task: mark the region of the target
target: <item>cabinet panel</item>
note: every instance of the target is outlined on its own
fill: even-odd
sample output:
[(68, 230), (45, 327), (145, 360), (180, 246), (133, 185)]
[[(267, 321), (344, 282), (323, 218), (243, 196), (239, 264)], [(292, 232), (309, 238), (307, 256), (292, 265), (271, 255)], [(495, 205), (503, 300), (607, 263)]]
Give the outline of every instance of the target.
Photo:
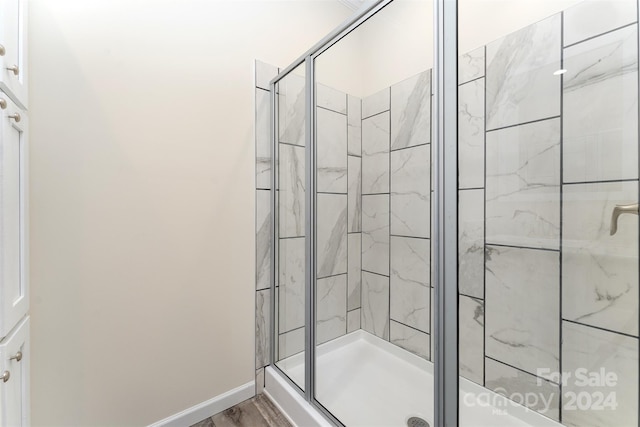
[[(28, 119), (26, 113), (7, 99), (7, 107), (2, 112), (0, 123), (1, 134), (0, 145), (0, 278), (0, 299), (2, 303), (0, 319), (0, 338), (5, 336), (28, 311), (28, 284), (26, 258), (27, 229), (26, 216), (27, 193), (26, 189), (27, 169), (27, 155), (28, 151), (27, 140)], [(7, 97), (0, 93), (0, 98)]]
[[(0, 5), (0, 44), (4, 48), (4, 54), (0, 56), (0, 88), (4, 91), (22, 108), (27, 108), (28, 99), (27, 86), (27, 28), (26, 23), (27, 9), (27, 0), (1, 0)], [(3, 49), (0, 49), (1, 55)]]
[(29, 426), (29, 370), (30, 358), (29, 335), (29, 317), (25, 317), (16, 328), (0, 345), (0, 356), (2, 373), (9, 376), (6, 382), (0, 381), (0, 425), (9, 427), (20, 426)]

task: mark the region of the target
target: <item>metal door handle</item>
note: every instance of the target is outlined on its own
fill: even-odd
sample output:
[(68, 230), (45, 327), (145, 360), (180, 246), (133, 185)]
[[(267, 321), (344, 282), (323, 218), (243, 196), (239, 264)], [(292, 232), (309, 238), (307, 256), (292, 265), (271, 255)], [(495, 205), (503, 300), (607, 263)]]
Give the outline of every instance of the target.
[(15, 120), (15, 122), (19, 122), (21, 121), (21, 117), (19, 113), (14, 113), (16, 114), (9, 115), (8, 118), (11, 119)]
[(5, 68), (9, 71), (12, 71), (15, 76), (17, 76), (19, 73), (19, 67), (16, 65), (14, 65), (10, 67)]
[(625, 214), (633, 214), (638, 215), (639, 211), (639, 204), (635, 204), (623, 205), (616, 205), (613, 210), (611, 220), (610, 231), (610, 235), (614, 235), (617, 231), (618, 225), (618, 219), (620, 215)]
[(9, 371), (5, 371), (0, 375), (0, 379), (5, 383), (10, 380), (10, 373)]
[(21, 351), (18, 351), (15, 355), (10, 358), (10, 360), (16, 360), (18, 362), (22, 361), (23, 355)]

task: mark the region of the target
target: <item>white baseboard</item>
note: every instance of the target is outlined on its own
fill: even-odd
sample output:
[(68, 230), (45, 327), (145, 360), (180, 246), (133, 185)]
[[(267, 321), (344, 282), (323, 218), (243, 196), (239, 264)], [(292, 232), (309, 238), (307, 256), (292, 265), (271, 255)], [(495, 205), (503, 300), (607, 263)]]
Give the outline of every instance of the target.
[(255, 380), (245, 384), (199, 404), (152, 424), (148, 427), (181, 427), (190, 426), (229, 408), (250, 398), (255, 395)]

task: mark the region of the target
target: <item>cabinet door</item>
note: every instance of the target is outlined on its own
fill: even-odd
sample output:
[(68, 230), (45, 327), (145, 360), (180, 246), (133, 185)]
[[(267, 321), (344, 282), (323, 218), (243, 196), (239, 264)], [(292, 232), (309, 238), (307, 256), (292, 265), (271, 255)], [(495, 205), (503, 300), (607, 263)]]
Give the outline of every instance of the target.
[[(0, 121), (1, 134), (0, 145), (0, 280), (0, 299), (1, 303), (0, 324), (0, 339), (8, 333), (28, 311), (28, 285), (26, 257), (27, 231), (26, 214), (27, 190), (26, 182), (27, 174), (27, 114), (7, 99), (7, 107), (2, 110), (2, 117)], [(7, 98), (4, 94), (0, 93), (0, 98)]]
[(22, 108), (27, 108), (28, 97), (27, 88), (27, 30), (26, 20), (27, 14), (27, 0), (1, 0), (0, 5), (0, 44), (3, 48), (0, 48), (0, 59), (0, 88), (4, 91)]
[(0, 344), (1, 374), (8, 375), (7, 381), (0, 380), (0, 426), (6, 427), (23, 426), (29, 426), (29, 365), (30, 359), (29, 336), (29, 317), (26, 317), (10, 335)]

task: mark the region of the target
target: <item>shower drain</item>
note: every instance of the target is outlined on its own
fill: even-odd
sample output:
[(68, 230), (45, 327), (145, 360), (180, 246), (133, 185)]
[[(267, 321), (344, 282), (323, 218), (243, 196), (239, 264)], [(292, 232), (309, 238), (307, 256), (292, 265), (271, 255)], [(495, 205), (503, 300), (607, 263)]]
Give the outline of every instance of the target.
[(419, 417), (410, 417), (407, 421), (407, 427), (430, 427), (429, 423), (425, 420)]

